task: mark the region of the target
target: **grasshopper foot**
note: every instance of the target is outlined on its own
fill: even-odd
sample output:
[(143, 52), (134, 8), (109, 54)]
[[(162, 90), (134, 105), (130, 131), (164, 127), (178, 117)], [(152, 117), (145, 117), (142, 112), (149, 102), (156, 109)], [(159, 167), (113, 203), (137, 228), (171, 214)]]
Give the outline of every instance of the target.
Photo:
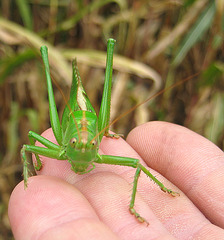
[(132, 207), (130, 207), (129, 210), (131, 214), (135, 216), (140, 223), (146, 223), (148, 227), (149, 224), (148, 221), (144, 218), (140, 216), (140, 214), (136, 212), (136, 210)]
[(37, 163), (33, 165), (35, 166), (34, 167), (36, 171), (40, 171), (42, 168), (42, 162), (41, 164)]
[(123, 134), (119, 134), (113, 133), (115, 134), (106, 133), (103, 135), (107, 137), (119, 139), (120, 137), (124, 137), (124, 135)]
[(167, 192), (167, 193), (174, 197), (179, 196), (181, 195), (177, 192), (175, 192), (170, 189), (168, 189), (164, 187), (165, 188), (161, 188), (161, 189), (163, 192)]
[(35, 155), (36, 159), (36, 163), (34, 163), (34, 167), (36, 171), (40, 171), (42, 169), (42, 165), (43, 166), (41, 161), (38, 155), (36, 153)]

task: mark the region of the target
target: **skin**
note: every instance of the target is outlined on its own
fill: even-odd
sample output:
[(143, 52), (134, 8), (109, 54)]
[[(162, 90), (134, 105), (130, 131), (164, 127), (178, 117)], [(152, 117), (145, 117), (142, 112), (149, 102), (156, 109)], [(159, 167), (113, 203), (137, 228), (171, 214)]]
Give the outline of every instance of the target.
[[(140, 223), (128, 212), (128, 206), (130, 199), (132, 183), (135, 169), (125, 167), (106, 165), (97, 165), (95, 170), (86, 175), (78, 175), (71, 171), (67, 161), (59, 161), (40, 157), (43, 164), (42, 170), (38, 172), (38, 176), (30, 177), (28, 183), (28, 188), (24, 190), (23, 182), (19, 183), (12, 193), (9, 204), (9, 216), (12, 229), (16, 240), (37, 239), (45, 240), (52, 239), (126, 239), (130, 240), (149, 239), (224, 239), (224, 207), (223, 203), (224, 195), (223, 187), (224, 177), (224, 154), (218, 147), (203, 137), (183, 127), (165, 122), (150, 122), (133, 129), (128, 136), (127, 143), (122, 139), (103, 139), (100, 148), (101, 153), (107, 154), (142, 158), (141, 162), (149, 166), (152, 173), (168, 187), (180, 193), (180, 197), (173, 197), (164, 193), (142, 173), (139, 180), (135, 208), (149, 222), (149, 226)], [(55, 142), (51, 129), (47, 129), (42, 135)]]

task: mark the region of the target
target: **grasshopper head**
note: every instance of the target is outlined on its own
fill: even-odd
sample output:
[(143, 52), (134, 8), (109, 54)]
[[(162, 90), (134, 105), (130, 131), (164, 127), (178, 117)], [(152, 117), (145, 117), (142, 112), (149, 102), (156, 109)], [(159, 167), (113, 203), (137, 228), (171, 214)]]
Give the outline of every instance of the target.
[(86, 172), (88, 168), (96, 158), (96, 157), (98, 150), (98, 141), (96, 140), (90, 140), (93, 139), (93, 138), (89, 132), (85, 131), (81, 131), (80, 134), (80, 140), (78, 136), (76, 136), (71, 138), (68, 145), (67, 144), (66, 153), (69, 161), (71, 165), (71, 169), (75, 172), (80, 174)]

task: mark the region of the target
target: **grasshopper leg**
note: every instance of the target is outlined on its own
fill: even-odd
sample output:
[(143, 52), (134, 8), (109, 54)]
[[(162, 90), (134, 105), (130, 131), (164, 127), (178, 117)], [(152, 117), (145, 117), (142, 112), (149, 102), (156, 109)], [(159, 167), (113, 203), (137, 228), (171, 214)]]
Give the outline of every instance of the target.
[(134, 177), (134, 179), (132, 193), (131, 199), (130, 203), (129, 208), (130, 213), (136, 217), (138, 221), (142, 223), (145, 222), (147, 225), (148, 227), (149, 224), (147, 220), (145, 218), (141, 217), (139, 213), (138, 214), (134, 208), (135, 199), (137, 190), (137, 185), (141, 170), (140, 166), (139, 168), (138, 166)]
[(149, 177), (159, 186), (162, 191), (167, 193), (174, 197), (179, 196), (181, 195), (177, 192), (174, 192), (174, 191), (165, 187), (156, 177), (151, 174), (149, 170), (144, 167), (144, 166), (139, 163), (138, 165), (143, 172)]
[[(43, 137), (36, 133), (32, 131), (29, 131), (28, 135), (30, 143), (30, 145), (23, 145), (23, 147), (21, 150), (21, 155), (23, 162), (23, 167), (24, 183), (25, 189), (27, 186), (27, 182), (30, 174), (29, 167), (29, 163), (26, 156), (26, 152), (31, 152), (35, 154), (36, 159), (36, 163), (34, 166), (35, 170), (40, 171), (42, 167), (42, 163), (40, 159), (38, 154), (46, 156), (48, 156), (47, 152), (51, 152), (52, 157), (54, 157), (58, 159), (63, 159), (63, 157), (60, 157), (60, 147)], [(48, 148), (45, 148), (35, 146), (35, 140), (43, 144), (43, 145)], [(40, 149), (44, 149), (43, 150), (41, 153)]]
[(27, 188), (27, 185), (28, 179), (30, 175), (29, 166), (28, 168), (29, 163), (26, 156), (26, 145), (23, 145), (23, 146), (21, 150), (21, 157), (23, 161), (23, 168), (24, 184), (24, 188)]
[(106, 132), (105, 131), (104, 136), (111, 138), (114, 138), (119, 139), (120, 137), (124, 137), (124, 135), (122, 134), (115, 134), (117, 133), (112, 134), (108, 132)]
[(136, 197), (137, 185), (141, 170), (157, 184), (163, 192), (167, 192), (169, 194), (174, 197), (177, 196), (181, 195), (180, 194), (171, 190), (171, 189), (166, 188), (162, 183), (147, 170), (144, 166), (139, 163), (137, 165), (137, 169), (134, 177), (133, 188), (132, 192), (131, 201), (129, 207), (130, 212), (136, 217), (138, 221), (142, 223), (144, 222), (148, 225), (149, 225), (148, 221), (145, 218), (141, 217), (139, 213), (138, 214), (134, 208), (135, 198)]
[(175, 192), (170, 189), (166, 188), (156, 177), (151, 174), (149, 170), (145, 168), (142, 164), (140, 164), (138, 159), (134, 159), (132, 158), (115, 156), (105, 155), (99, 155), (98, 153), (98, 157), (95, 162), (101, 164), (107, 164), (116, 165), (127, 166), (131, 167), (136, 168), (136, 172), (134, 178), (133, 186), (130, 204), (129, 205), (129, 209), (130, 213), (136, 217), (138, 221), (142, 223), (145, 222), (148, 226), (148, 221), (144, 218), (137, 212), (136, 211), (134, 207), (137, 189), (138, 180), (140, 175), (141, 170), (142, 171), (156, 183), (160, 188), (163, 192), (167, 192), (169, 194), (174, 197), (179, 195), (179, 193)]

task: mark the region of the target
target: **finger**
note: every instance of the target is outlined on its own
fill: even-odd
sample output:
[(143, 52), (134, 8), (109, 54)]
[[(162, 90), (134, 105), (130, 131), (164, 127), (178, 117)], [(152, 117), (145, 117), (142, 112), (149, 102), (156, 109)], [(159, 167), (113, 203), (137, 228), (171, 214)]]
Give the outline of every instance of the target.
[(51, 239), (117, 239), (119, 238), (100, 221), (96, 213), (89, 203), (80, 192), (69, 184), (57, 178), (42, 176), (38, 176), (30, 178), (28, 189), (24, 190), (23, 185), (20, 183), (14, 190), (11, 196), (9, 204), (9, 217), (13, 233), (16, 240), (37, 239), (47, 240)]
[[(139, 204), (138, 210), (144, 214), (144, 216), (150, 223), (148, 229), (145, 224), (140, 224), (129, 212), (128, 207), (130, 199), (131, 183), (133, 179), (135, 168), (128, 176), (124, 177), (130, 168), (121, 166), (101, 165), (97, 165), (96, 169), (88, 174), (78, 175), (73, 172), (69, 172), (70, 166), (67, 161), (63, 161), (65, 165), (56, 163), (61, 161), (44, 158), (46, 157), (40, 157), (43, 163), (43, 167), (39, 174), (55, 174), (55, 176), (63, 178), (74, 184), (85, 196), (94, 208), (100, 218), (115, 232), (123, 239), (130, 235), (132, 240), (143, 236), (148, 239), (156, 237), (158, 238), (173, 239), (173, 238), (167, 230), (161, 224), (145, 202), (137, 194), (137, 200), (139, 197), (138, 206)], [(122, 150), (122, 154), (115, 151), (117, 155), (128, 155), (130, 150), (133, 154), (137, 155), (123, 139), (113, 139), (107, 138), (103, 140), (103, 149), (106, 154), (110, 154), (108, 150), (114, 147), (118, 150), (114, 145), (118, 145)], [(43, 136), (55, 143), (51, 129), (44, 132)], [(72, 175), (67, 178), (65, 173), (61, 173), (61, 171), (67, 171), (67, 174)], [(135, 226), (135, 231), (130, 231), (130, 226)], [(127, 178), (127, 182), (123, 180)], [(52, 167), (54, 169), (51, 173)], [(69, 169), (65, 166), (68, 165)], [(57, 170), (58, 167), (61, 170)]]
[(125, 180), (121, 175), (117, 175), (113, 173), (103, 171), (105, 172), (99, 172), (95, 174), (89, 175), (84, 179), (76, 183), (76, 187), (83, 193), (94, 208), (97, 214), (102, 221), (114, 232), (122, 239), (131, 239), (135, 240), (142, 239), (174, 239), (172, 236), (158, 219), (148, 205), (141, 196), (141, 195), (137, 193), (136, 202), (136, 209), (149, 223), (149, 227), (144, 223), (139, 223), (137, 219), (132, 215), (130, 214), (129, 209), (130, 197), (132, 185)]
[(129, 135), (127, 139), (128, 143), (135, 149), (148, 164), (152, 168), (156, 170), (170, 180), (182, 190), (194, 203), (203, 213), (208, 219), (219, 226), (224, 227), (224, 207), (223, 205), (224, 193), (221, 189), (222, 184), (224, 181), (224, 165), (223, 152), (217, 147), (209, 141), (201, 136), (181, 126), (163, 122), (150, 122), (134, 129)]
[[(140, 214), (145, 213), (141, 216), (145, 217), (145, 214), (148, 213), (143, 207), (145, 203), (147, 203), (165, 226), (175, 236), (180, 239), (190, 238), (196, 236), (198, 229), (205, 229), (209, 222), (183, 193), (180, 198), (174, 198), (163, 192), (159, 189), (157, 185), (153, 184), (147, 176), (143, 172), (139, 178), (138, 185), (138, 193), (140, 193), (141, 197), (137, 198), (135, 203), (137, 210)], [(140, 157), (135, 151), (131, 150), (130, 146), (124, 149), (119, 141), (111, 141), (108, 139), (103, 142), (103, 149), (105, 154), (115, 155), (119, 155), (133, 157)], [(175, 191), (178, 191), (172, 184), (156, 172), (150, 169), (150, 172), (155, 176), (168, 188), (170, 188)], [(127, 171), (121, 174), (125, 179), (125, 175), (128, 173), (130, 183), (132, 178), (133, 180), (134, 172), (125, 170)], [(146, 219), (149, 219), (150, 225), (152, 220), (147, 215)], [(145, 200), (143, 204), (141, 199)], [(216, 231), (216, 229), (212, 229), (212, 231)], [(104, 146), (105, 142), (107, 144)], [(204, 233), (199, 233), (202, 235)], [(145, 143), (144, 141), (143, 147)]]

